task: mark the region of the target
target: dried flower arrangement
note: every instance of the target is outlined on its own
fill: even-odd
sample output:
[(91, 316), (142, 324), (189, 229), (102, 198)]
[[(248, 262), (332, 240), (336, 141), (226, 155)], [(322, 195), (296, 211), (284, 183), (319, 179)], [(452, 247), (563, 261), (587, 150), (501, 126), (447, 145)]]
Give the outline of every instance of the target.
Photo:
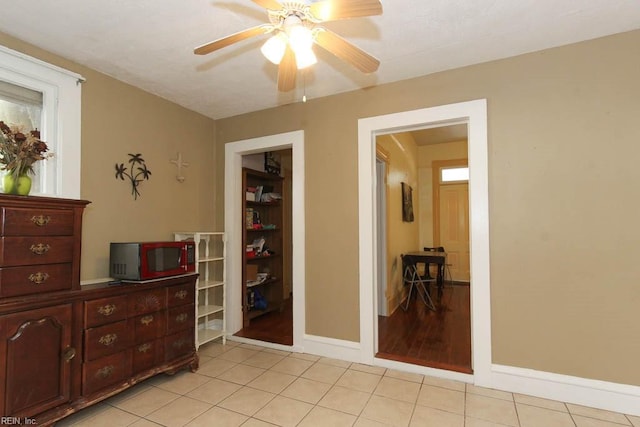
[(0, 120), (0, 159), (1, 169), (9, 172), (16, 179), (20, 176), (35, 173), (33, 167), (34, 163), (40, 160), (44, 160), (53, 156), (53, 153), (47, 153), (48, 147), (46, 143), (40, 139), (40, 133), (37, 129), (26, 133), (21, 126), (10, 126)]

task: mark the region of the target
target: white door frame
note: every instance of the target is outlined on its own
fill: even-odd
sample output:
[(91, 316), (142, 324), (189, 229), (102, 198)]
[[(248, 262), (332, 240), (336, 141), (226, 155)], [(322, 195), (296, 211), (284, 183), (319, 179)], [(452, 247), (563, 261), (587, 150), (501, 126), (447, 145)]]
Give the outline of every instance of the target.
[[(377, 241), (378, 245), (377, 249), (378, 259), (381, 257), (386, 260), (387, 249), (386, 228), (387, 230), (386, 209), (387, 204), (386, 195), (386, 186), (376, 186), (376, 207), (378, 220), (376, 223), (378, 228)], [(387, 263), (385, 262), (376, 263), (377, 271), (377, 290), (378, 294), (377, 313), (382, 316), (387, 316), (387, 300), (386, 296), (387, 282)], [(377, 182), (384, 181), (387, 171), (387, 163), (382, 160), (376, 159), (376, 176)]]
[[(489, 240), (487, 106), (485, 98), (466, 102), (360, 119), (358, 123), (359, 227), (360, 309), (360, 326), (361, 356), (364, 363), (391, 366), (399, 365), (404, 369), (447, 378), (458, 379), (484, 386), (491, 385), (491, 333)], [(468, 155), (470, 172), (469, 193), (470, 209), (471, 289), (472, 364), (474, 372), (472, 376), (436, 369), (426, 368), (375, 358), (377, 347), (376, 319), (377, 313), (375, 307), (377, 297), (376, 268), (377, 240), (375, 198), (375, 142), (378, 135), (451, 125), (465, 122), (468, 126)]]
[(241, 281), (242, 277), (242, 240), (241, 231), (244, 224), (244, 217), (242, 213), (242, 198), (245, 192), (242, 186), (242, 156), (245, 155), (291, 148), (293, 168), (292, 175), (292, 241), (293, 317), (293, 347), (261, 342), (263, 346), (276, 348), (285, 347), (301, 352), (305, 328), (305, 249), (304, 175), (304, 130), (296, 131), (227, 143), (225, 147), (225, 232), (227, 236), (227, 290), (226, 294), (227, 320), (227, 332), (230, 336), (242, 329)]

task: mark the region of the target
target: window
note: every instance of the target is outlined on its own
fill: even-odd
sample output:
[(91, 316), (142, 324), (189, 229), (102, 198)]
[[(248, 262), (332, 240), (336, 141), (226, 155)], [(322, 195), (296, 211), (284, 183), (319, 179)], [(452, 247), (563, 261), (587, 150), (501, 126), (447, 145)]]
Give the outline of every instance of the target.
[(445, 167), (441, 168), (440, 173), (440, 180), (442, 183), (461, 182), (465, 182), (469, 180), (469, 168), (465, 166), (466, 167)]
[[(9, 83), (4, 81), (0, 81), (0, 119), (8, 124), (20, 126), (26, 131), (37, 129), (42, 129), (42, 118), (43, 96), (42, 92), (35, 91), (27, 88)], [(46, 176), (46, 168), (52, 169), (55, 165), (55, 162), (37, 162), (34, 164), (35, 178), (32, 183), (32, 193), (42, 193), (43, 187), (42, 182)], [(49, 147), (52, 152), (54, 147)]]
[(31, 194), (44, 196), (76, 198), (80, 198), (80, 124), (81, 82), (85, 80), (79, 75), (1, 46), (0, 47), (0, 119), (9, 124), (24, 125), (25, 130), (40, 129), (41, 139), (46, 142), (54, 157), (36, 164), (36, 172)]

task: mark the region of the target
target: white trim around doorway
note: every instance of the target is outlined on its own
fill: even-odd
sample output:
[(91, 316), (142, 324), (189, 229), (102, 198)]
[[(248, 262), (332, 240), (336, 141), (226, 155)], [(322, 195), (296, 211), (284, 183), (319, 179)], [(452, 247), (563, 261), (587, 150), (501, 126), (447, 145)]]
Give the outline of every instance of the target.
[[(361, 360), (367, 364), (401, 368), (415, 372), (470, 382), (482, 386), (491, 386), (491, 330), (489, 248), (487, 105), (485, 99), (484, 99), (360, 119), (358, 123), (359, 217), (360, 323)], [(471, 291), (472, 376), (443, 370), (419, 367), (375, 358), (377, 347), (377, 313), (375, 304), (377, 289), (375, 270), (377, 240), (375, 198), (375, 140), (378, 135), (461, 123), (468, 124), (468, 153), (470, 173), (469, 187), (470, 209)]]
[(293, 305), (293, 347), (282, 346), (259, 342), (262, 346), (278, 348), (286, 347), (289, 351), (302, 351), (305, 327), (305, 256), (304, 149), (304, 130), (279, 134), (232, 142), (225, 145), (225, 231), (227, 235), (227, 290), (226, 294), (227, 320), (227, 334), (232, 335), (242, 328), (241, 284), (242, 276), (242, 239), (241, 232), (244, 221), (241, 209), (243, 197), (245, 193), (242, 187), (242, 155), (292, 148), (292, 239), (293, 249), (292, 253)]

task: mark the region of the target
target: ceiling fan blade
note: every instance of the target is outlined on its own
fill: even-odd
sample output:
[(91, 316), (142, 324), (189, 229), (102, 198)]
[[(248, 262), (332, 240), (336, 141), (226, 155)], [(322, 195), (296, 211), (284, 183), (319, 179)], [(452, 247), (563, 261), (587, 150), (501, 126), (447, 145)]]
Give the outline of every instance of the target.
[(315, 41), (320, 46), (341, 59), (351, 64), (364, 73), (371, 73), (376, 71), (380, 65), (380, 61), (349, 42), (340, 36), (328, 30), (321, 28), (316, 35)]
[(278, 71), (278, 90), (282, 92), (287, 92), (295, 88), (297, 69), (295, 55), (292, 49), (288, 45), (279, 66)]
[(263, 25), (253, 27), (239, 32), (202, 45), (194, 49), (194, 53), (200, 55), (204, 55), (228, 46), (243, 40), (266, 33), (268, 29)]
[(282, 9), (282, 6), (278, 1), (274, 0), (252, 0), (253, 2), (262, 7), (268, 9), (274, 10), (278, 10)]
[(314, 16), (323, 21), (339, 20), (340, 19), (378, 15), (382, 15), (382, 6), (379, 0), (326, 0), (309, 5), (309, 9)]

